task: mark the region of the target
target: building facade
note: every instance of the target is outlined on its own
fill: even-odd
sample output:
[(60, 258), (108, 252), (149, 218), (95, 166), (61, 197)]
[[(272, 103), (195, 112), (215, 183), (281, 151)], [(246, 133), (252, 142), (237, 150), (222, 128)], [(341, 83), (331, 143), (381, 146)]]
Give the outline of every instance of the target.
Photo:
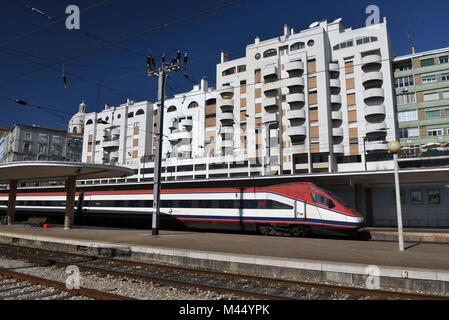
[(394, 62), (395, 90), (397, 100), (399, 136), (403, 149), (401, 155), (401, 165), (417, 167), (424, 166), (446, 165), (449, 158), (449, 48), (444, 48), (395, 58)]
[(0, 139), (0, 143), (3, 147), (0, 157), (0, 163), (6, 163), (24, 161), (54, 161), (81, 162), (82, 158), (82, 154), (83, 136), (79, 134), (68, 133), (62, 130), (46, 128), (37, 126), (15, 125), (9, 132)]
[(284, 26), (284, 34), (278, 38), (262, 41), (257, 37), (254, 43), (246, 47), (246, 57), (230, 61), (226, 53), (222, 53), (222, 61), (217, 67), (217, 126), (221, 127), (222, 134), (217, 136), (217, 151), (223, 155), (242, 152), (250, 158), (256, 157), (269, 160), (271, 164), (267, 171), (271, 173), (309, 173), (325, 171), (336, 172), (351, 170), (375, 170), (391, 168), (391, 158), (388, 154), (386, 142), (396, 140), (395, 97), (392, 87), (392, 64), (393, 54), (388, 34), (386, 21), (374, 27), (357, 29), (343, 27), (339, 19), (331, 23), (325, 21), (315, 23), (308, 29), (297, 33), (288, 26)]
[(113, 107), (106, 105), (104, 111), (87, 114), (85, 120), (83, 154), (83, 162), (90, 163), (133, 166), (141, 164), (141, 157), (152, 154), (153, 122), (153, 104), (147, 101), (136, 103), (128, 99), (127, 104), (123, 104), (117, 107)]

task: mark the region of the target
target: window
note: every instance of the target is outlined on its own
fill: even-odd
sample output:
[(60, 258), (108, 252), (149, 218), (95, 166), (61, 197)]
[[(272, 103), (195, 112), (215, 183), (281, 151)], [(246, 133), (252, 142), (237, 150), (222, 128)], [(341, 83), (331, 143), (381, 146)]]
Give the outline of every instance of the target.
[(416, 110), (410, 110), (412, 111), (408, 111), (400, 112), (398, 114), (398, 122), (404, 122), (413, 121), (417, 121), (418, 119), (418, 111)]
[(320, 194), (315, 193), (311, 193), (312, 198), (315, 203), (320, 205), (327, 206), (331, 208), (335, 207), (335, 205), (331, 200), (324, 196)]
[(303, 42), (298, 42), (291, 45), (290, 50), (290, 51), (294, 51), (302, 49), (306, 48), (305, 47), (305, 43)]
[(428, 130), (427, 133), (428, 137), (437, 136), (442, 136), (443, 134), (443, 130), (441, 129), (431, 129), (433, 130)]
[(194, 101), (195, 102), (190, 103), (188, 107), (188, 109), (191, 109), (199, 107), (199, 104), (198, 103)]
[(231, 75), (236, 73), (236, 69), (237, 68), (233, 67), (228, 69), (224, 71), (223, 71), (222, 75), (225, 76)]
[(24, 142), (23, 152), (26, 153), (30, 153), (31, 151), (31, 147), (30, 143), (26, 142), (25, 144)]
[(59, 136), (55, 136), (54, 138), (53, 136), (53, 144), (59, 145), (61, 142), (61, 138)]
[(449, 81), (449, 74), (442, 74), (441, 76), (441, 80), (444, 81)]
[(351, 138), (350, 141), (350, 145), (358, 145), (359, 141), (358, 138)]
[(370, 43), (370, 42), (374, 42), (378, 41), (378, 38), (376, 37), (363, 37), (361, 38), (357, 38), (356, 40), (356, 44), (359, 45)]
[(41, 154), (45, 153), (46, 147), (46, 146), (41, 144), (40, 146), (39, 144), (39, 151), (38, 149), (39, 154)]
[(145, 114), (144, 110), (141, 109), (137, 111), (136, 116), (144, 115)]
[(167, 110), (168, 113), (175, 112), (177, 111), (177, 108), (174, 106), (170, 106)]
[(436, 75), (431, 75), (433, 76), (423, 76), (422, 79), (422, 83), (429, 83), (436, 82), (437, 78), (436, 79)]
[(438, 100), (439, 98), (439, 93), (431, 93), (427, 94), (424, 94), (423, 97), (424, 101), (431, 101)]
[(431, 189), (433, 190), (428, 190), (428, 194), (429, 204), (441, 204), (441, 200), (440, 191), (439, 189)]
[(396, 70), (397, 72), (400, 71), (405, 71), (410, 70), (412, 69), (412, 65), (410, 64), (404, 64), (406, 65), (398, 66)]
[(238, 73), (245, 72), (246, 72), (246, 65), (241, 65), (243, 66), (239, 66), (237, 67), (237, 71)]
[(408, 94), (403, 94), (397, 95), (397, 103), (398, 105), (402, 105), (416, 103), (416, 94), (414, 93), (406, 93)]
[(434, 111), (427, 111), (426, 114), (426, 119), (432, 119), (439, 118), (441, 117), (441, 113), (440, 110), (436, 110)]
[(32, 138), (32, 133), (28, 132), (25, 132), (24, 136), (24, 140), (30, 141)]
[(47, 144), (48, 142), (48, 136), (46, 135), (40, 135), (39, 138), (39, 143), (43, 144)]
[(421, 190), (413, 191), (411, 193), (411, 203), (414, 204), (423, 204), (423, 195)]
[(93, 123), (93, 119), (92, 121), (91, 119), (87, 121), (86, 126), (94, 124)]
[(311, 47), (315, 44), (315, 41), (313, 40), (309, 40), (307, 43), (308, 46)]
[(419, 136), (419, 128), (417, 127), (413, 127), (415, 128), (400, 128), (399, 131), (399, 135), (400, 139), (418, 138)]
[(435, 60), (432, 58), (428, 59), (425, 59), (420, 61), (421, 65), (421, 67), (431, 66), (435, 64)]
[(128, 114), (128, 118), (133, 118), (134, 117), (134, 113), (132, 112)]
[(414, 80), (413, 76), (405, 76), (407, 77), (402, 77), (395, 79), (395, 87), (398, 88), (402, 88), (412, 86), (414, 85)]
[(439, 60), (440, 64), (444, 64), (449, 62), (449, 56), (442, 56), (444, 57), (440, 57)]
[(353, 40), (350, 40), (343, 42), (333, 47), (334, 50), (336, 50), (348, 48), (353, 46), (354, 45), (354, 41)]
[(277, 50), (275, 49), (270, 49), (266, 51), (265, 51), (263, 55), (264, 58), (272, 57), (273, 56), (277, 56)]

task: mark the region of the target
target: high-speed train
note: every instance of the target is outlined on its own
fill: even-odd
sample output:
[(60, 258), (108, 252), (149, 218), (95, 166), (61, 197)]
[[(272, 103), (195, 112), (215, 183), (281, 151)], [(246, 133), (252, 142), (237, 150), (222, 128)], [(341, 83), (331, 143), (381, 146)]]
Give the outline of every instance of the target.
[[(201, 189), (197, 188), (173, 189), (162, 190), (161, 199), (161, 227), (173, 227), (250, 231), (258, 231), (264, 234), (285, 234), (295, 236), (300, 236), (315, 230), (345, 233), (359, 230), (365, 223), (362, 215), (348, 206), (345, 202), (335, 195), (310, 183), (292, 183), (283, 185), (264, 187), (248, 187), (236, 188), (230, 187)], [(95, 188), (77, 193), (75, 211), (78, 218), (126, 219), (137, 218), (151, 221), (153, 202), (153, 190), (138, 190), (130, 186), (120, 190), (110, 187), (102, 189)], [(65, 211), (65, 192), (55, 192), (50, 189), (26, 190), (17, 196), (17, 214), (36, 215), (54, 215), (62, 217)], [(9, 194), (0, 194), (0, 214), (6, 214)]]

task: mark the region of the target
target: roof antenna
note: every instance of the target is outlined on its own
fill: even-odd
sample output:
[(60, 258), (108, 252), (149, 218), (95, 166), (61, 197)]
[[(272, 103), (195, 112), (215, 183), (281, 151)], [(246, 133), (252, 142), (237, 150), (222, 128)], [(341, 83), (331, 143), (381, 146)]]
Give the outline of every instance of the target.
[(410, 33), (407, 33), (407, 38), (408, 38), (410, 43), (411, 49), (412, 54), (415, 54), (416, 52), (415, 44), (414, 44), (412, 36)]

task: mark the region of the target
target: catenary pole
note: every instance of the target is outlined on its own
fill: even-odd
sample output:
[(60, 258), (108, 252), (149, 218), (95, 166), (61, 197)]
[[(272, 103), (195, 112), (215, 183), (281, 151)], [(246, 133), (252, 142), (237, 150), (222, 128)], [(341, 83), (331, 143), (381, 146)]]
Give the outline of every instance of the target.
[(161, 198), (161, 187), (162, 155), (164, 131), (164, 117), (165, 105), (164, 107), (165, 98), (166, 82), (168, 73), (175, 71), (185, 70), (188, 62), (188, 57), (185, 53), (184, 60), (184, 65), (181, 65), (181, 52), (178, 51), (177, 56), (172, 59), (170, 63), (167, 63), (165, 53), (162, 57), (161, 67), (157, 68), (154, 59), (151, 55), (147, 57), (147, 67), (149, 76), (158, 76), (158, 99), (157, 122), (157, 132), (155, 133), (156, 137), (155, 165), (154, 178), (153, 204), (152, 219), (152, 235), (155, 236), (159, 235)]

